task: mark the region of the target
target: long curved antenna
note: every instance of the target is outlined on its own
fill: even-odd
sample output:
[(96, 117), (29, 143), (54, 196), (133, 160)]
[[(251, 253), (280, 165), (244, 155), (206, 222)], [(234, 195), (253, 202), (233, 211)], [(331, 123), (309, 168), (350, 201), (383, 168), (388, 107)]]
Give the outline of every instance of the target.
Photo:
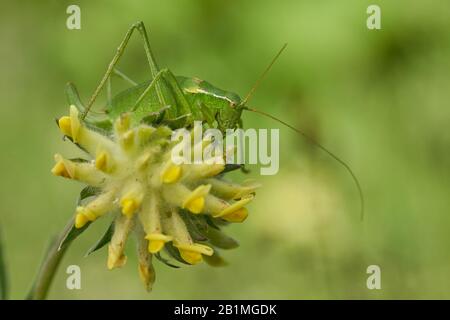
[(276, 55), (272, 60), (270, 64), (269, 64), (261, 75), (250, 90), (244, 99), (241, 103), (242, 106), (246, 105), (246, 104), (252, 96), (256, 90), (271, 68), (281, 54), (287, 46), (287, 43), (285, 43)]
[(360, 212), (360, 216), (362, 221), (364, 218), (364, 199), (363, 192), (358, 179), (348, 164), (341, 159), (322, 145), (298, 129), (268, 113), (252, 108), (245, 106), (244, 105), (243, 109), (249, 111), (257, 113), (267, 117), (280, 123), (291, 129), (304, 137), (308, 141), (325, 152), (334, 159), (342, 165), (348, 172), (351, 176), (358, 190), (361, 205)]

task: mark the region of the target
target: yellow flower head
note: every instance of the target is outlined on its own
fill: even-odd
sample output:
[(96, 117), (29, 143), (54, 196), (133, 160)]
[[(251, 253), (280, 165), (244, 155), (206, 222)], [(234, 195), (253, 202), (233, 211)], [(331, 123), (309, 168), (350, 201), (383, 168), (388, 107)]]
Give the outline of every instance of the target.
[(154, 127), (144, 123), (133, 125), (130, 114), (123, 114), (116, 119), (109, 133), (91, 129), (92, 124), (80, 119), (78, 109), (71, 105), (69, 116), (63, 116), (57, 121), (62, 133), (91, 155), (91, 159), (82, 160), (78, 159), (73, 160), (65, 159), (59, 154), (55, 156), (55, 165), (51, 171), (54, 175), (80, 181), (88, 185), (80, 194), (79, 203), (75, 211), (74, 228), (84, 230), (89, 224), (104, 216), (112, 218), (112, 223), (102, 243), (108, 243), (108, 253), (107, 268), (112, 269), (126, 264), (125, 245), (130, 232), (135, 233), (138, 242), (139, 274), (149, 291), (155, 279), (155, 273), (152, 263), (154, 256), (165, 264), (172, 265), (167, 258), (186, 264), (195, 265), (204, 260), (212, 265), (224, 265), (217, 254), (217, 249), (229, 249), (237, 246), (237, 242), (226, 236), (220, 231), (220, 227), (230, 222), (242, 222), (248, 217), (248, 211), (244, 206), (250, 202), (258, 185), (252, 183), (240, 184), (232, 183), (223, 179), (224, 164), (187, 164), (177, 165), (171, 161), (171, 151), (175, 144), (171, 140), (172, 130), (164, 125)]

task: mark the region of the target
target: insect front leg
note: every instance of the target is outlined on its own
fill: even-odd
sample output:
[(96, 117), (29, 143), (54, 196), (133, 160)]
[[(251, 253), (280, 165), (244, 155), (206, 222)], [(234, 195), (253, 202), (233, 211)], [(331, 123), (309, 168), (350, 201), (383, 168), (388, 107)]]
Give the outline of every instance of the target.
[(162, 123), (165, 113), (170, 107), (171, 106), (165, 106), (163, 107), (157, 111), (153, 112), (146, 116), (142, 119), (143, 121), (149, 124), (154, 124), (152, 123), (158, 124)]
[[(107, 82), (124, 52), (127, 45), (134, 31), (137, 29), (143, 40), (144, 44), (144, 48), (148, 62), (151, 72), (153, 79), (158, 74), (159, 70), (153, 55), (150, 45), (145, 27), (142, 21), (140, 21), (132, 25), (126, 34), (124, 38), (117, 49), (117, 51), (110, 63), (104, 75), (96, 89), (91, 97), (83, 114), (82, 115), (82, 119), (84, 119), (90, 110), (97, 97), (107, 83)], [(166, 105), (164, 97), (162, 93), (161, 87), (158, 81), (155, 85), (156, 92), (159, 100), (162, 106)]]
[[(248, 174), (252, 171), (250, 169), (246, 168), (245, 163), (244, 163), (240, 165), (240, 169), (242, 173), (247, 174)], [(243, 129), (243, 122), (242, 118), (240, 118), (237, 124), (237, 126), (239, 129)], [(243, 146), (243, 142), (242, 140), (240, 144), (241, 148), (241, 154), (243, 153), (243, 149), (242, 151)]]
[(202, 113), (203, 119), (205, 119), (207, 123), (211, 128), (216, 120), (216, 119), (214, 111), (213, 111), (201, 102), (197, 101), (195, 108), (196, 106), (201, 113)]

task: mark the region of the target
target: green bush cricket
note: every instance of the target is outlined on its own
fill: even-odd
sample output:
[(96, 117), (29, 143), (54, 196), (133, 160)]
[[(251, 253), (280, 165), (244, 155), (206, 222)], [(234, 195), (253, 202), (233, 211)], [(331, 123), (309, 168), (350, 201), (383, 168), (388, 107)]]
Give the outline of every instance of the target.
[[(189, 127), (196, 120), (202, 121), (210, 127), (218, 128), (223, 132), (227, 129), (242, 128), (242, 110), (251, 111), (272, 119), (290, 128), (324, 151), (343, 166), (350, 174), (358, 190), (361, 204), (361, 219), (364, 214), (364, 200), (362, 191), (359, 181), (348, 164), (326, 148), (299, 130), (274, 116), (250, 107), (247, 104), (257, 87), (285, 48), (286, 44), (280, 50), (244, 99), (242, 99), (235, 93), (220, 89), (206, 81), (190, 77), (176, 76), (167, 68), (160, 69), (157, 64), (152, 51), (144, 23), (140, 21), (131, 26), (118, 48), (104, 75), (89, 101), (86, 107), (84, 107), (73, 84), (68, 84), (66, 91), (69, 103), (75, 105), (82, 113), (81, 118), (88, 125), (106, 130), (110, 129), (114, 120), (123, 113), (127, 112), (132, 114), (133, 121), (151, 124), (164, 124), (174, 129), (184, 127)], [(137, 30), (142, 39), (147, 60), (150, 70), (150, 80), (138, 84), (116, 69), (117, 64), (122, 56), (132, 35)], [(96, 99), (106, 85), (108, 100), (105, 112), (107, 116), (103, 118), (87, 117)], [(111, 97), (111, 75), (116, 75), (130, 83), (131, 87)]]

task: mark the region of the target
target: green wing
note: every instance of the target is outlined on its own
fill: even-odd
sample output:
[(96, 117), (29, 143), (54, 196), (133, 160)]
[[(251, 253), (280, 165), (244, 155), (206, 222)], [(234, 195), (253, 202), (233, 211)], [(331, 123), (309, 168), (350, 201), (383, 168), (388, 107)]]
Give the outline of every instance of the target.
[[(166, 103), (165, 106), (160, 103), (155, 89), (150, 90), (143, 100), (141, 102), (136, 110), (133, 114), (133, 121), (138, 122), (150, 114), (159, 111), (165, 107), (170, 106), (170, 107), (166, 112), (165, 119), (173, 119), (181, 115), (176, 115), (176, 101), (172, 91), (165, 83), (164, 79), (161, 79), (163, 96)], [(109, 117), (113, 120), (117, 118), (122, 113), (131, 111), (140, 97), (152, 81), (148, 80), (133, 87), (131, 87), (119, 93), (113, 97), (111, 104), (106, 106), (106, 111)]]

